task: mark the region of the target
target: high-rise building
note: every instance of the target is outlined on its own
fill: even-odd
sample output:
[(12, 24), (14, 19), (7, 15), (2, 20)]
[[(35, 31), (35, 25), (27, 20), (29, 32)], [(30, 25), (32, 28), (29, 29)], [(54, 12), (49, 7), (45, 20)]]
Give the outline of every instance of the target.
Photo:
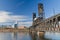
[(14, 25), (14, 28), (18, 28), (18, 23), (17, 21)]
[(40, 3), (38, 5), (38, 15), (42, 21), (44, 18), (44, 12), (43, 5), (44, 4)]
[(17, 24), (14, 24), (14, 27), (17, 28)]

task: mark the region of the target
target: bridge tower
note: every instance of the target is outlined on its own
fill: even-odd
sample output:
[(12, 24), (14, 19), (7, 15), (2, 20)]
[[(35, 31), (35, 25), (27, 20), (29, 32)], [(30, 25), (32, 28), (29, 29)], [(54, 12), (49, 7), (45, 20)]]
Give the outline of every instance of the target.
[(36, 13), (33, 13), (33, 22), (36, 17)]
[(35, 23), (34, 22), (36, 17), (36, 13), (33, 12), (33, 21), (32, 25), (34, 26)]
[(40, 20), (44, 20), (45, 18), (44, 19), (45, 14), (44, 13), (43, 4), (42, 3), (38, 3), (38, 15), (40, 19)]

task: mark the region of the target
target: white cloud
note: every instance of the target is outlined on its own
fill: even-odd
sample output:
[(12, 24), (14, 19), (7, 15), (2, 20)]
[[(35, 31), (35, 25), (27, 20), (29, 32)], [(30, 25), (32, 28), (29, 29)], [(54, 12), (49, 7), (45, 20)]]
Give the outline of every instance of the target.
[(6, 22), (10, 20), (11, 21), (12, 20), (13, 21), (17, 21), (26, 20), (27, 16), (18, 15), (20, 16), (16, 15), (9, 15), (12, 13), (5, 11), (0, 11), (0, 22)]
[[(26, 20), (30, 20), (32, 19), (27, 16), (21, 15), (12, 15), (12, 12), (2, 11), (0, 11), (0, 23), (3, 23), (1, 22), (5, 23), (6, 21), (6, 23), (10, 22), (14, 22), (19, 21), (19, 25), (25, 25), (23, 26), (31, 25), (33, 23), (29, 21)], [(21, 22), (24, 21), (26, 22)], [(11, 14), (11, 15), (10, 16), (10, 14)]]
[(18, 15), (20, 16), (17, 15), (13, 15), (15, 16), (10, 16), (10, 20), (12, 17), (12, 20), (19, 21), (26, 20), (27, 17), (26, 16)]
[(9, 14), (11, 13), (4, 11), (0, 11), (0, 22), (4, 22), (8, 19), (6, 18), (9, 18)]
[(24, 22), (20, 22), (19, 25), (21, 26), (24, 25), (22, 26), (27, 26), (28, 27), (32, 25), (32, 21), (28, 21)]

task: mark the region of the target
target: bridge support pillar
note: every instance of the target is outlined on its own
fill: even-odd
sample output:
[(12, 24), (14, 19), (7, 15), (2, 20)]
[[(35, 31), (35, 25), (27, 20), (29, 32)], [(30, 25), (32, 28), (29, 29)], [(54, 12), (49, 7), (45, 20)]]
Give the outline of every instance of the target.
[(43, 31), (39, 31), (38, 30), (37, 35), (41, 37), (44, 36), (45, 32)]

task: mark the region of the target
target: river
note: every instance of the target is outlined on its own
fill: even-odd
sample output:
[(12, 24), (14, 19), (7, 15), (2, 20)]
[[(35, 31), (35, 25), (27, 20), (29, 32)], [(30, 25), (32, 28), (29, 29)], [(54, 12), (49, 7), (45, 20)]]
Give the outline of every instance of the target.
[(16, 33), (15, 31), (15, 33), (11, 32), (0, 32), (0, 40), (60, 40), (60, 33), (54, 32), (47, 32), (44, 34), (45, 35), (41, 37), (36, 35), (31, 35), (30, 33), (26, 32), (20, 32)]

